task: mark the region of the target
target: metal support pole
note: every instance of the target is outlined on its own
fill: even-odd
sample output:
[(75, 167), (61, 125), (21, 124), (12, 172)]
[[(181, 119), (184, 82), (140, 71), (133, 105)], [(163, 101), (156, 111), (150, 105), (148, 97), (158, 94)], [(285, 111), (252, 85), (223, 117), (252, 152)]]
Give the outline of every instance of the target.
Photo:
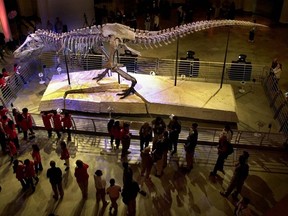
[(67, 61), (66, 52), (64, 54), (65, 63), (66, 67), (66, 71), (68, 80), (68, 84), (71, 85), (69, 73), (68, 65)]
[(178, 70), (178, 58), (179, 44), (179, 35), (177, 35), (177, 39), (176, 52), (176, 57), (175, 72), (175, 79), (174, 86), (178, 85), (177, 84), (177, 78), (178, 72), (177, 74)]
[(220, 88), (221, 90), (223, 83), (225, 70), (226, 68), (226, 61), (228, 49), (229, 42), (230, 36), (230, 27), (228, 27), (228, 33), (226, 45), (225, 55), (224, 60), (222, 74)]

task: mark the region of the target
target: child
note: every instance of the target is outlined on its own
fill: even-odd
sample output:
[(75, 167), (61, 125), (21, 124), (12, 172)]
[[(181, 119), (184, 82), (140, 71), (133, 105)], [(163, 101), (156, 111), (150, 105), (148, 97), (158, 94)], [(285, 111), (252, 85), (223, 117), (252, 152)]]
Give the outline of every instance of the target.
[(38, 172), (43, 170), (42, 163), (41, 164), (41, 159), (40, 150), (37, 144), (33, 144), (32, 147), (32, 152), (31, 154), (34, 161), (35, 171), (37, 175), (38, 173)]
[(142, 166), (141, 171), (141, 176), (145, 176), (144, 175), (146, 171), (146, 179), (150, 179), (150, 175), (153, 164), (153, 159), (151, 154), (150, 153), (150, 148), (149, 146), (147, 147), (142, 151), (141, 152), (141, 168)]
[(27, 189), (27, 187), (25, 179), (25, 175), (24, 170), (25, 172), (25, 167), (22, 161), (16, 159), (15, 161), (14, 159), (13, 166), (13, 173), (17, 174), (16, 175), (17, 180), (21, 183), (22, 187), (23, 190)]
[(114, 147), (113, 146), (114, 137), (112, 131), (113, 126), (115, 121), (114, 119), (110, 119), (108, 123), (107, 124), (107, 129), (110, 136), (110, 142), (112, 150), (113, 150)]
[(61, 115), (55, 110), (54, 109), (52, 117), (53, 121), (54, 130), (56, 133), (59, 140), (61, 137), (60, 131), (62, 130), (61, 117)]
[(121, 136), (121, 128), (120, 123), (119, 121), (115, 121), (115, 122), (112, 128), (112, 132), (113, 136), (115, 139), (116, 149), (119, 149), (120, 142)]
[(17, 149), (21, 148), (20, 147), (19, 143), (18, 134), (17, 134), (14, 122), (11, 120), (9, 120), (8, 123), (6, 130), (6, 133), (9, 139), (13, 141)]
[(43, 123), (45, 128), (46, 129), (48, 134), (48, 138), (51, 138), (52, 136), (52, 127), (51, 122), (52, 114), (51, 114), (47, 112), (43, 112), (41, 116), (42, 116)]
[(94, 180), (96, 191), (96, 197), (97, 203), (99, 203), (101, 198), (102, 201), (104, 206), (108, 205), (108, 203), (105, 199), (105, 193), (106, 181), (101, 178), (101, 177), (103, 174), (101, 170), (96, 170), (95, 174), (94, 175)]
[(66, 141), (61, 141), (60, 146), (61, 144), (61, 155), (60, 159), (62, 160), (66, 160), (65, 161), (64, 165), (66, 165), (65, 171), (68, 171), (69, 169), (69, 161), (70, 155), (68, 151), (67, 146), (65, 142)]
[(65, 112), (64, 115), (64, 117), (62, 117), (61, 122), (63, 122), (63, 129), (67, 131), (68, 135), (68, 137), (67, 141), (71, 141), (71, 134), (72, 122), (71, 115), (67, 112)]
[(10, 161), (10, 165), (13, 163), (14, 159), (15, 156), (16, 158), (17, 154), (17, 150), (15, 145), (13, 141), (10, 140), (8, 145), (10, 158), (11, 158)]
[(117, 201), (120, 195), (121, 189), (122, 188), (118, 185), (115, 185), (115, 179), (111, 178), (113, 179), (110, 179), (110, 185), (107, 189), (106, 192), (109, 196), (111, 201), (111, 207), (109, 209), (109, 213), (112, 214), (112, 210), (114, 207), (114, 211), (113, 215), (117, 215), (118, 207)]
[(23, 118), (21, 122), (23, 134), (24, 134), (24, 140), (27, 140), (27, 133), (29, 129), (31, 137), (28, 139), (32, 139), (35, 138), (34, 134), (35, 134), (32, 127), (32, 117), (30, 113), (29, 113), (27, 108), (23, 108), (22, 111), (22, 116)]

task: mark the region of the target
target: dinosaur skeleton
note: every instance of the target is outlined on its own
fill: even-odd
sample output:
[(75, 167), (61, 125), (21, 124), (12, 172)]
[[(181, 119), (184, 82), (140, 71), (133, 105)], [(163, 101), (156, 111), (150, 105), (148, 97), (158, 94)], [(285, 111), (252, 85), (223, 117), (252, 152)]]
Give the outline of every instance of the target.
[[(118, 94), (123, 96), (120, 98), (125, 98), (130, 94), (135, 92), (134, 88), (138, 81), (132, 76), (119, 68), (120, 65), (114, 62), (114, 58), (115, 54), (121, 46), (135, 54), (140, 55), (140, 52), (136, 51), (126, 44), (135, 44), (147, 48), (156, 48), (160, 46), (167, 45), (179, 37), (183, 37), (194, 32), (200, 31), (215, 27), (224, 26), (255, 26), (266, 27), (265, 25), (257, 24), (248, 21), (228, 20), (212, 20), (210, 21), (200, 21), (158, 31), (135, 30), (127, 26), (116, 23), (110, 23), (99, 26), (93, 26), (75, 30), (65, 33), (60, 34), (47, 31), (48, 30), (38, 30), (34, 33), (29, 35), (25, 41), (14, 53), (15, 58), (31, 57), (33, 55), (39, 55), (44, 49), (54, 49), (58, 53), (64, 50), (68, 50), (73, 53), (77, 53), (85, 56), (93, 48), (101, 50), (102, 54), (106, 57), (107, 61), (104, 72), (103, 72), (93, 79), (100, 81), (110, 70), (117, 73), (127, 80), (131, 81), (131, 87)], [(80, 89), (78, 90), (69, 90), (65, 95), (70, 93), (85, 92)], [(103, 42), (108, 42), (110, 47), (108, 51), (104, 48)]]

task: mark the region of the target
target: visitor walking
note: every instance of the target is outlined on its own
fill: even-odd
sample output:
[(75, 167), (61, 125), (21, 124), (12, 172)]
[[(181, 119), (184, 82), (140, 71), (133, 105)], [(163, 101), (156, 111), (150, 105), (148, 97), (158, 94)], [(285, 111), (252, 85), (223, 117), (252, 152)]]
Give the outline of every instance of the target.
[(96, 190), (96, 200), (98, 204), (100, 201), (101, 200), (104, 206), (108, 205), (108, 203), (105, 198), (106, 192), (106, 182), (102, 177), (103, 174), (101, 170), (96, 170), (95, 174), (94, 175), (94, 182)]
[(197, 129), (198, 125), (197, 123), (193, 123), (191, 128), (189, 132), (189, 137), (188, 135), (187, 140), (185, 144), (184, 148), (186, 152), (186, 157), (187, 169), (189, 172), (192, 168), (193, 170), (193, 164), (195, 149), (197, 144), (198, 138), (198, 131)]
[(87, 169), (90, 167), (86, 164), (82, 162), (84, 161), (78, 160), (76, 162), (76, 166), (75, 170), (74, 175), (76, 178), (76, 180), (80, 189), (81, 189), (83, 199), (87, 199), (88, 197), (88, 183), (89, 175), (87, 171)]
[(47, 175), (46, 173), (47, 178), (49, 178), (50, 183), (52, 187), (52, 189), (54, 193), (53, 198), (56, 200), (58, 200), (60, 194), (60, 198), (62, 199), (64, 195), (64, 193), (62, 185), (62, 172), (60, 168), (58, 167), (56, 167), (56, 165), (55, 161), (51, 160), (50, 163), (50, 167), (47, 171)]
[[(109, 182), (110, 182), (110, 186), (108, 187), (106, 191), (109, 196), (109, 197), (111, 201), (111, 207), (109, 209), (109, 214), (116, 215), (117, 215), (118, 210), (118, 206), (117, 201), (120, 195), (121, 189), (121, 187), (120, 186), (115, 184), (115, 179), (111, 178)], [(112, 214), (112, 210), (114, 209), (114, 211)]]

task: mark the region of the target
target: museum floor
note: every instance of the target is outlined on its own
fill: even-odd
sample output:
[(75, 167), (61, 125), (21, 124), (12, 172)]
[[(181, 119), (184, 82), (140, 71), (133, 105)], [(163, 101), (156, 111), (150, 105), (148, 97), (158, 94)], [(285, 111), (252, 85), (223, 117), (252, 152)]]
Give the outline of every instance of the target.
[[(9, 156), (0, 156), (0, 184), (2, 188), (0, 195), (0, 215), (6, 216), (15, 215), (47, 215), (53, 212), (58, 216), (75, 215), (73, 216), (108, 215), (109, 209), (96, 204), (93, 175), (96, 169), (103, 169), (103, 178), (107, 180), (107, 185), (110, 178), (115, 178), (117, 183), (122, 185), (122, 170), (119, 152), (110, 152), (107, 137), (99, 137), (84, 135), (73, 135), (69, 148), (71, 155), (71, 170), (65, 173), (63, 162), (59, 158), (59, 146), (55, 137), (48, 139), (45, 131), (36, 131), (36, 139), (27, 143), (23, 141), (19, 159), (31, 158), (30, 153), (30, 147), (33, 142), (40, 145), (44, 170), (39, 176), (40, 180), (34, 193), (21, 191), (21, 185), (16, 179), (9, 164)], [(154, 176), (155, 172), (154, 167), (152, 170), (151, 181), (146, 181), (139, 175), (140, 161), (137, 139), (132, 141), (132, 153), (127, 157), (134, 172), (134, 177), (147, 193), (146, 197), (139, 194), (137, 198), (137, 215), (169, 216), (184, 215), (209, 215), (214, 216), (233, 215), (234, 203), (231, 197), (227, 200), (218, 193), (227, 187), (233, 173), (233, 166), (244, 149), (235, 149), (235, 153), (228, 158), (225, 168), (225, 176), (221, 172), (215, 181), (209, 178), (209, 174), (216, 160), (217, 152), (215, 147), (205, 146), (197, 146), (194, 169), (189, 173), (183, 172), (181, 168), (183, 161), (183, 146), (180, 146), (178, 155), (171, 157), (162, 177), (158, 178)], [(287, 210), (288, 182), (288, 157), (286, 152), (254, 150), (248, 149), (250, 156), (249, 160), (250, 174), (246, 181), (241, 195), (249, 197), (251, 201), (250, 207), (254, 215), (287, 215)], [(288, 56), (287, 41), (288, 29), (284, 26), (276, 26), (271, 29), (257, 30), (254, 44), (248, 42), (248, 31), (233, 29), (231, 36), (227, 61), (236, 60), (241, 52), (247, 55), (249, 61), (260, 64), (265, 64), (269, 66), (272, 59), (278, 57), (283, 65), (283, 73), (280, 83), (281, 89), (288, 90), (287, 74)], [(256, 85), (253, 92), (243, 95), (238, 94), (238, 85), (234, 85), (235, 95), (240, 123), (237, 128), (248, 130), (258, 130), (257, 122), (262, 121), (266, 124), (262, 130), (267, 130), (267, 124), (272, 123), (272, 130), (277, 131), (279, 127), (277, 123), (273, 121), (273, 114), (269, 107), (261, 86)], [(197, 33), (191, 45), (191, 38), (180, 40), (180, 56), (184, 55), (188, 47), (196, 52), (196, 56), (205, 61), (223, 61), (224, 57), (223, 47), (226, 43), (227, 33), (215, 30)], [(18, 107), (28, 107), (32, 113), (38, 113), (38, 105), (46, 85), (38, 85), (38, 77), (35, 77), (22, 91), (14, 103)], [(62, 168), (64, 174), (63, 181), (65, 194), (63, 200), (55, 201), (52, 197), (52, 191), (46, 173), (50, 160), (55, 160), (58, 166)], [(81, 200), (81, 193), (74, 176), (74, 164), (78, 158), (89, 164), (89, 192), (87, 201)], [(161, 47), (158, 52), (143, 51), (141, 55), (152, 55), (165, 58), (175, 58), (175, 47)], [(119, 210), (118, 215), (125, 215), (126, 207), (119, 198)], [(12, 58), (8, 57), (6, 62), (13, 62)], [(268, 213), (270, 209), (278, 205), (272, 212)], [(209, 39), (213, 34), (213, 40)], [(262, 22), (267, 22), (264, 18)]]

